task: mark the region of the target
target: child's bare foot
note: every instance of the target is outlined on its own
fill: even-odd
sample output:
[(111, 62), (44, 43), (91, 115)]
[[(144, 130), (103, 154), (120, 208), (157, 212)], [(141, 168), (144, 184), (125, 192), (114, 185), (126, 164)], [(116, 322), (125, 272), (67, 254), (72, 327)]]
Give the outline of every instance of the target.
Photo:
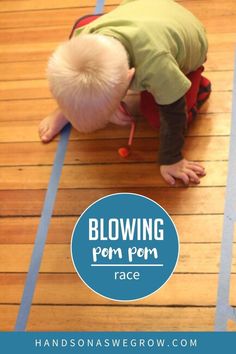
[(39, 135), (42, 142), (47, 143), (51, 141), (62, 129), (68, 122), (68, 120), (64, 117), (63, 113), (58, 110), (57, 110), (42, 120), (39, 126)]

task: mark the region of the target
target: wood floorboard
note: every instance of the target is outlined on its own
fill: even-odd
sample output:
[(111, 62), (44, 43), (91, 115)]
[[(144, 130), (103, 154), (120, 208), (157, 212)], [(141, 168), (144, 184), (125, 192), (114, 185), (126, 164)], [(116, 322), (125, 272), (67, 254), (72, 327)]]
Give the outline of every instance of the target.
[[(161, 179), (156, 161), (158, 146), (158, 133), (148, 126), (144, 119), (139, 117), (131, 156), (126, 161), (118, 157), (117, 149), (127, 143), (129, 129), (109, 125), (106, 129), (90, 134), (81, 134), (72, 130), (43, 258), (27, 329), (34, 331), (212, 331), (214, 327), (223, 218), (232, 105), (232, 96), (236, 34), (236, 0), (179, 0), (178, 2), (198, 16), (206, 28), (209, 44), (209, 51), (204, 73), (212, 82), (213, 91), (210, 98), (202, 108), (196, 120), (189, 126), (185, 147), (185, 157), (202, 162), (208, 172), (199, 186), (185, 187), (179, 183), (173, 188), (167, 186)], [(37, 129), (41, 119), (57, 107), (49, 91), (45, 72), (48, 58), (59, 42), (66, 40), (74, 22), (78, 18), (94, 11), (96, 0), (20, 0), (16, 1), (2, 0), (0, 6), (0, 217), (0, 331), (11, 331), (14, 327), (45, 195), (59, 137), (48, 145), (40, 144)], [(139, 193), (153, 199), (165, 208), (171, 215), (179, 233), (181, 244), (180, 260), (172, 278), (160, 291), (141, 301), (125, 304), (112, 302), (93, 293), (82, 283), (75, 273), (70, 256), (70, 241), (72, 229), (77, 218), (91, 203), (102, 197), (115, 192), (130, 192)], [(236, 242), (234, 245), (230, 292), (230, 304), (236, 307)], [(119, 4), (122, 0), (105, 0), (105, 12), (109, 12)], [(228, 331), (236, 331), (235, 323), (229, 320)], [(131, 96), (130, 100), (136, 101), (138, 96)]]

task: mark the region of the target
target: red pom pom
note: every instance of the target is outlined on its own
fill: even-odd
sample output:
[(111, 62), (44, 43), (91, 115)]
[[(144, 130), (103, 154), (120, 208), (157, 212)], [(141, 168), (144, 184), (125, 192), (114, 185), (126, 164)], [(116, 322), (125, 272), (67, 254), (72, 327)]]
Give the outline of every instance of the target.
[(128, 147), (122, 147), (118, 149), (118, 152), (121, 157), (126, 158), (129, 154), (130, 152)]

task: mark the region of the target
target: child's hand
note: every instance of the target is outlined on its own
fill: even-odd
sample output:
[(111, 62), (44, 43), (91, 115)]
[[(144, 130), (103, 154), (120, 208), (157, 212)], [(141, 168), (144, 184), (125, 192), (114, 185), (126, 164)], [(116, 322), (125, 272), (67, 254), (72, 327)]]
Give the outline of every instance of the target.
[(185, 159), (183, 159), (178, 162), (174, 164), (170, 165), (162, 165), (160, 166), (160, 170), (161, 174), (167, 183), (174, 186), (176, 178), (177, 179), (179, 179), (183, 181), (185, 185), (187, 185), (192, 182), (192, 183), (199, 184), (200, 180), (199, 176), (202, 177), (206, 175), (204, 167), (199, 164), (195, 162), (189, 161)]

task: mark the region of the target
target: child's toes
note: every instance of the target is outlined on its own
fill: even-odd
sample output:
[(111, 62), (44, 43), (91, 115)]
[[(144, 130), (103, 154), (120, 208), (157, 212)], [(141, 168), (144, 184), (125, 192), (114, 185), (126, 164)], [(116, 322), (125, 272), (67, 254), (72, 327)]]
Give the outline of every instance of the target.
[(40, 136), (41, 140), (41, 141), (45, 143), (49, 141), (49, 139), (47, 135), (47, 133), (45, 133)]
[(42, 141), (43, 142), (48, 142), (50, 139), (50, 133), (48, 129), (44, 127), (44, 129), (43, 127), (40, 131), (39, 129), (39, 134), (40, 138)]
[(47, 129), (40, 137), (42, 141), (42, 142), (46, 143), (52, 140), (53, 136), (53, 132), (49, 129)]
[(39, 130), (39, 136), (41, 140), (46, 133), (47, 133), (47, 129), (43, 128)]
[(42, 136), (49, 128), (48, 124), (45, 123), (47, 122), (41, 122), (38, 129), (39, 135)]
[(50, 128), (48, 124), (46, 122), (42, 122), (39, 126), (39, 129), (38, 130), (40, 139), (44, 142), (48, 142), (50, 139), (51, 134), (50, 133)]

